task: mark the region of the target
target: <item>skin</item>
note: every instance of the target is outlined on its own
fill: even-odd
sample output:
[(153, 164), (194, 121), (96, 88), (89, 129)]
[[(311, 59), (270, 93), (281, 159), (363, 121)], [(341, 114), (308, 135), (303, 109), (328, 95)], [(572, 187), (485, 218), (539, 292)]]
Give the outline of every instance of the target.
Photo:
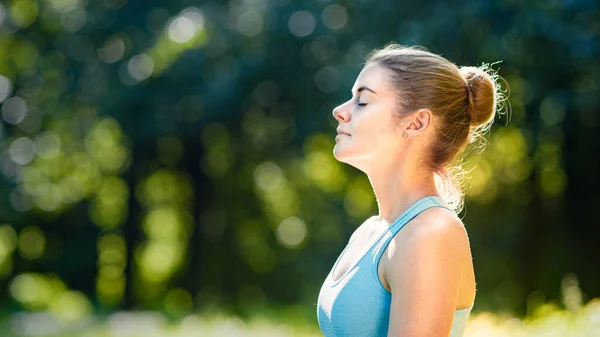
[[(353, 98), (333, 109), (333, 115), (339, 123), (338, 130), (346, 134), (338, 134), (333, 152), (336, 159), (353, 166), (367, 174), (376, 196), (379, 214), (375, 219), (376, 226), (388, 226), (408, 208), (418, 200), (426, 196), (440, 196), (435, 184), (433, 172), (426, 169), (422, 160), (436, 132), (436, 118), (429, 109), (407, 111), (399, 122), (396, 115), (397, 93), (391, 86), (388, 70), (376, 64), (367, 64), (360, 73), (352, 89)], [(392, 295), (388, 336), (417, 337), (447, 337), (450, 332), (455, 310), (469, 307), (474, 302), (476, 288), (468, 236), (460, 219), (452, 211), (434, 206), (422, 212), (405, 226), (392, 240), (383, 255), (379, 265), (379, 277), (382, 284)], [(363, 225), (356, 230), (355, 235), (364, 230)]]

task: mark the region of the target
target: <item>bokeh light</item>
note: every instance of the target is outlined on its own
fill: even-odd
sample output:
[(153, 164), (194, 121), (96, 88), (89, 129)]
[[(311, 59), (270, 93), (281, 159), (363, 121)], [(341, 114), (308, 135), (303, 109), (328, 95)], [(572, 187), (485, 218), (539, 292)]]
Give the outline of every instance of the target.
[(259, 35), (262, 31), (264, 26), (263, 19), (260, 13), (251, 9), (240, 14), (237, 20), (237, 27), (241, 34), (249, 37)]
[(314, 16), (309, 11), (301, 10), (293, 13), (290, 17), (288, 21), (288, 27), (290, 31), (294, 36), (299, 37), (305, 37), (309, 35), (314, 31), (316, 24)]
[(20, 231), (19, 235), (18, 244), (19, 251), (20, 255), (26, 259), (33, 260), (41, 257), (44, 252), (46, 248), (46, 238), (44, 234), (39, 227), (35, 226), (28, 226)]
[(142, 53), (135, 56), (128, 62), (127, 69), (131, 77), (137, 81), (141, 81), (148, 78), (154, 70), (154, 60), (147, 55)]
[[(25, 117), (27, 109), (27, 105), (23, 99), (19, 97), (13, 97), (4, 101), (1, 110), (2, 116), (5, 122), (15, 125), (20, 123)], [(10, 83), (7, 84), (10, 85)]]
[(196, 8), (187, 8), (186, 10), (182, 11), (180, 15), (168, 23), (167, 24), (167, 33), (170, 39), (178, 43), (184, 43), (189, 41), (200, 31), (204, 29), (204, 18), (202, 12)]
[(22, 137), (12, 141), (9, 152), (10, 154), (10, 158), (16, 163), (20, 165), (24, 165), (30, 162), (35, 158), (34, 143), (30, 138), (26, 137)]
[(123, 56), (126, 48), (123, 39), (118, 36), (113, 36), (106, 40), (104, 44), (99, 48), (97, 50), (97, 54), (99, 59), (107, 63), (114, 63), (120, 60)]
[(339, 87), (340, 76), (340, 72), (336, 68), (332, 66), (326, 66), (318, 70), (315, 76), (315, 83), (318, 88), (322, 91), (326, 93), (330, 93), (336, 91)]
[(373, 187), (363, 172), (333, 157), (336, 121), (330, 111), (346, 99), (369, 51), (392, 41), (409, 45), (421, 45), (461, 65), (492, 64), (509, 99), (494, 125), (464, 158), (465, 209), (459, 216), (468, 230), (478, 284), (476, 304), (464, 336), (591, 336), (599, 329), (598, 274), (584, 262), (599, 254), (594, 209), (598, 196), (599, 60), (597, 6), (591, 2), (544, 3), (510, 2), (463, 5), (390, 2), (384, 7), (365, 2), (312, 2), (237, 0), (225, 3), (107, 0), (13, 0), (0, 3), (0, 197), (0, 281), (7, 287), (0, 299), (0, 333), (18, 336), (273, 336), (320, 336), (313, 309), (322, 280), (357, 226), (378, 212)]
[(4, 101), (11, 95), (12, 91), (12, 84), (10, 80), (6, 77), (0, 75), (0, 104)]
[(290, 217), (283, 220), (279, 225), (276, 232), (278, 241), (283, 245), (287, 247), (293, 248), (299, 246), (305, 239), (307, 235), (307, 230), (305, 222), (301, 219), (297, 217)]
[(15, 1), (12, 1), (11, 5), (8, 9), (9, 15), (12, 22), (21, 28), (25, 28), (29, 26), (36, 20), (38, 13), (38, 6), (35, 1), (25, 0), (19, 0)]
[(348, 19), (348, 14), (346, 8), (341, 5), (337, 4), (331, 4), (324, 9), (321, 16), (323, 22), (326, 27), (333, 30), (338, 30), (346, 26)]

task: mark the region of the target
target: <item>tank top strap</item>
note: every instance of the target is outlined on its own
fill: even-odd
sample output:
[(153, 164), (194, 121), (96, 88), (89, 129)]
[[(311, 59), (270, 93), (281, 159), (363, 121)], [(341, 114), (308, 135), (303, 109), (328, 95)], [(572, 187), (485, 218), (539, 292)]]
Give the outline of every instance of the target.
[(385, 234), (380, 237), (378, 242), (376, 242), (373, 248), (373, 261), (376, 267), (375, 270), (377, 270), (380, 258), (391, 240), (404, 226), (424, 210), (433, 207), (442, 207), (453, 211), (450, 207), (441, 197), (435, 196), (427, 196), (418, 200), (406, 210), (397, 218), (390, 225)]

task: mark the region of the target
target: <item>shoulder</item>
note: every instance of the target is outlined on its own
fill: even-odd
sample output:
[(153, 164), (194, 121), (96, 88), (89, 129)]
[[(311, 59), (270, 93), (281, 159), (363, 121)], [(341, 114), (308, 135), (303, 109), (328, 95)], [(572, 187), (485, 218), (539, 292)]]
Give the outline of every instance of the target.
[(430, 266), (443, 264), (445, 269), (458, 268), (462, 258), (470, 251), (468, 236), (463, 222), (450, 210), (439, 207), (433, 207), (425, 210), (407, 224), (401, 231), (403, 235), (396, 235), (392, 240), (388, 256), (390, 263), (387, 268), (394, 269), (404, 261), (410, 261), (416, 263), (426, 262)]
[(407, 243), (418, 244), (424, 241), (434, 243), (444, 243), (444, 247), (448, 247), (452, 243), (465, 243), (465, 240), (468, 241), (467, 233), (464, 225), (460, 218), (453, 212), (445, 208), (439, 207), (434, 207), (426, 209), (422, 212), (406, 225), (406, 232), (404, 238)]
[(460, 290), (464, 280), (463, 273), (469, 253), (467, 234), (461, 220), (450, 210), (439, 207), (432, 207), (422, 212), (408, 223), (390, 243), (389, 260), (385, 267), (385, 277), (393, 294), (390, 315), (390, 334), (420, 336), (436, 331), (441, 336), (449, 336)]

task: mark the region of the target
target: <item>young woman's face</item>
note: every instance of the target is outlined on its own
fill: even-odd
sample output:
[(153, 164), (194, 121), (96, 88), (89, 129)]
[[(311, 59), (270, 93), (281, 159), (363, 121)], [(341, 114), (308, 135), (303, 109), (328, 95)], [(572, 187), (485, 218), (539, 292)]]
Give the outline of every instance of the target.
[(395, 125), (394, 117), (396, 106), (396, 94), (390, 86), (388, 70), (376, 64), (367, 64), (360, 73), (352, 89), (353, 98), (333, 109), (333, 115), (339, 123), (338, 134), (335, 139), (336, 144), (333, 151), (336, 159), (354, 166), (364, 171), (369, 166), (388, 159), (401, 151), (402, 141), (401, 133)]

